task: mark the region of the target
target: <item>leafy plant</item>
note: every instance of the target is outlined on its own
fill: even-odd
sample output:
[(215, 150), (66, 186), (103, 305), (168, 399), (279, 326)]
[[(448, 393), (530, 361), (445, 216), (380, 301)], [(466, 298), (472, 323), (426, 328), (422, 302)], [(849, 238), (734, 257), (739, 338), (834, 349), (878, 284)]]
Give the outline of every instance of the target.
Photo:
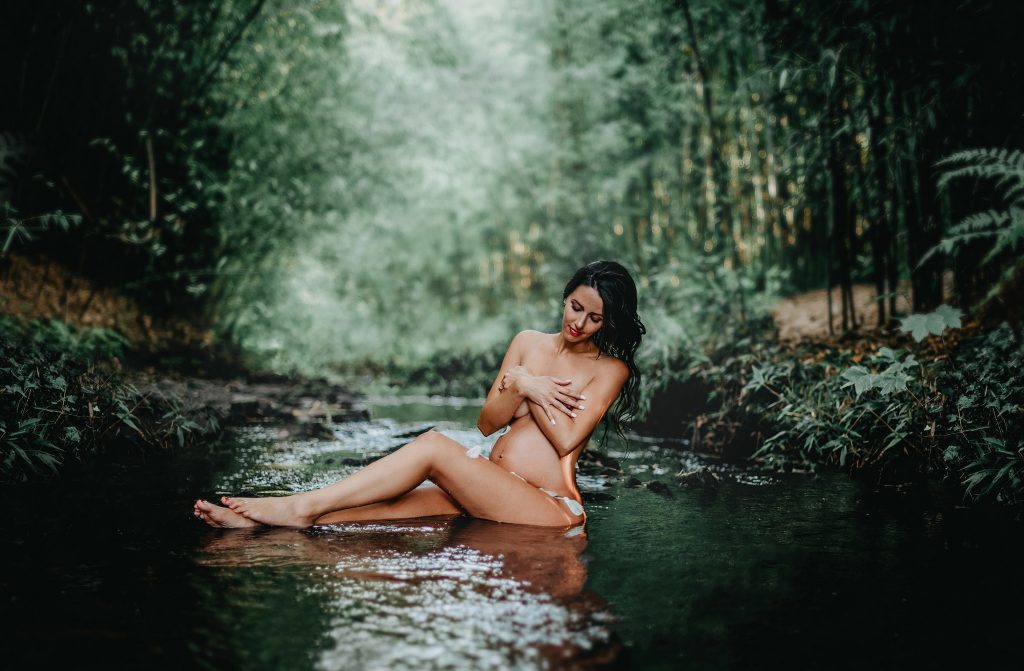
[(947, 328), (961, 328), (961, 318), (962, 314), (960, 310), (947, 305), (941, 305), (932, 312), (925, 314), (913, 314), (901, 319), (899, 330), (905, 333), (910, 333), (916, 342), (920, 342), (930, 335), (942, 336)]
[(873, 363), (885, 365), (885, 368), (876, 373), (861, 365), (855, 365), (842, 372), (841, 377), (846, 381), (841, 388), (853, 386), (858, 398), (864, 393), (875, 388), (881, 396), (887, 396), (895, 392), (905, 391), (909, 382), (914, 378), (912, 374), (920, 367), (915, 358), (908, 354), (901, 361), (897, 352), (887, 347), (881, 347), (877, 355), (871, 358)]
[[(1024, 237), (1024, 151), (1003, 149), (973, 149), (956, 153), (938, 162), (936, 166), (943, 169), (938, 183), (940, 188), (945, 188), (953, 181), (963, 179), (992, 181), (997, 195), (1003, 202), (1004, 206), (973, 213), (949, 229), (949, 234), (923, 256), (919, 265), (938, 253), (951, 254), (969, 243), (979, 240), (991, 241), (991, 245), (981, 264), (989, 263), (1005, 252), (1014, 252)], [(1010, 256), (1002, 277), (1008, 277), (1024, 264), (1024, 256)], [(999, 290), (995, 286), (989, 296)]]
[(3, 210), (2, 225), (0, 229), (0, 237), (3, 241), (0, 247), (0, 259), (6, 256), (16, 241), (29, 242), (33, 240), (33, 236), (52, 230), (56, 230), (66, 233), (72, 228), (81, 224), (82, 216), (73, 214), (66, 214), (60, 211), (27, 217), (22, 217), (10, 202), (5, 202), (0, 206)]
[(175, 443), (182, 447), (198, 436), (218, 432), (219, 424), (214, 416), (185, 409), (175, 399), (144, 394), (124, 380), (116, 368), (109, 365), (111, 357), (123, 354), (125, 343), (117, 334), (103, 329), (73, 329), (58, 321), (21, 323), (0, 315), (0, 480), (20, 481), (57, 474), (64, 463), (119, 441), (139, 445), (167, 447)]
[(942, 449), (944, 463), (960, 480), (968, 496), (975, 499), (989, 497), (1005, 503), (1024, 503), (1024, 381), (1019, 374), (1024, 362), (1024, 343), (1009, 325), (1003, 324), (986, 335), (971, 340), (964, 345), (951, 365), (945, 366), (938, 376), (937, 383), (947, 399), (942, 409), (946, 428), (940, 435), (938, 448)]

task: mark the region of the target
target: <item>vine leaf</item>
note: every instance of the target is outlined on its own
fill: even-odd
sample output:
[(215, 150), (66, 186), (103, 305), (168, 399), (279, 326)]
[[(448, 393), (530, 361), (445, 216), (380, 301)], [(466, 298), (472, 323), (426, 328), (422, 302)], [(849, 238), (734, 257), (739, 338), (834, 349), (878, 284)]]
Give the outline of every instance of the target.
[(882, 395), (886, 396), (894, 392), (902, 391), (906, 390), (907, 384), (911, 381), (912, 377), (904, 372), (903, 364), (896, 363), (875, 377), (874, 384)]
[[(936, 320), (929, 324), (929, 316), (924, 314), (914, 314), (902, 319), (901, 318), (900, 332), (910, 332), (916, 342), (920, 342), (932, 332), (931, 326), (936, 324)], [(935, 334), (941, 334), (944, 329), (944, 323), (939, 317), (938, 321), (939, 331)]]
[(960, 328), (962, 312), (958, 309), (945, 305), (941, 305), (935, 311), (924, 314), (914, 314), (900, 320), (900, 331), (905, 333), (909, 331), (916, 342), (920, 342), (930, 335), (942, 335), (946, 328)]
[(947, 305), (940, 305), (934, 312), (943, 318), (946, 325), (951, 328), (961, 328), (961, 321), (962, 311)]
[(846, 370), (842, 373), (842, 378), (848, 381), (841, 388), (845, 388), (852, 385), (858, 397), (873, 386), (875, 377), (868, 369), (862, 366), (856, 365)]

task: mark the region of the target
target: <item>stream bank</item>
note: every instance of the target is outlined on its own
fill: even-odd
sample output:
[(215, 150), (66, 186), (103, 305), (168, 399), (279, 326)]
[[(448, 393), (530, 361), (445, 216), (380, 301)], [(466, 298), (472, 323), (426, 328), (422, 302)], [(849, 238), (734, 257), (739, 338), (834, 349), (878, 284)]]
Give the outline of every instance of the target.
[(282, 431), (308, 436), (325, 435), (327, 423), (365, 418), (359, 395), (326, 380), (249, 371), (229, 361), (212, 358), (206, 353), (195, 352), (185, 360), (193, 365), (152, 366), (152, 355), (130, 349), (130, 344), (117, 333), (106, 329), (72, 327), (56, 320), (22, 321), (0, 314), (0, 480), (19, 482), (58, 475), (67, 463), (92, 458), (99, 452), (112, 450), (165, 451), (217, 440), (225, 426), (274, 421)]

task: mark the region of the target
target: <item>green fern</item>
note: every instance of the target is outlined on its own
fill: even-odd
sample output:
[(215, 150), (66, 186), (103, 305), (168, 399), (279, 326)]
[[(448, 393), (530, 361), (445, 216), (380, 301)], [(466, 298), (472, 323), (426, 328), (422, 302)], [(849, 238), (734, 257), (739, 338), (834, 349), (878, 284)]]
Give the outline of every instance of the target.
[(939, 187), (943, 188), (952, 180), (967, 177), (978, 179), (995, 179), (997, 188), (1001, 190), (1009, 186), (1011, 191), (1016, 191), (1019, 199), (1024, 191), (1024, 151), (1001, 149), (974, 149), (958, 152), (937, 162), (936, 166), (945, 170), (938, 180)]
[[(967, 178), (993, 181), (996, 192), (1006, 205), (1006, 209), (993, 209), (971, 214), (949, 229), (949, 234), (922, 257), (919, 266), (937, 253), (952, 254), (963, 245), (979, 239), (993, 238), (992, 246), (983, 260), (986, 264), (1004, 251), (1015, 250), (1024, 236), (1024, 151), (1003, 149), (974, 149), (958, 152), (936, 163), (936, 167), (944, 170), (938, 181), (939, 188), (944, 188), (953, 180)], [(1018, 258), (1010, 263), (1004, 274), (1004, 279), (1024, 264), (1024, 259)]]

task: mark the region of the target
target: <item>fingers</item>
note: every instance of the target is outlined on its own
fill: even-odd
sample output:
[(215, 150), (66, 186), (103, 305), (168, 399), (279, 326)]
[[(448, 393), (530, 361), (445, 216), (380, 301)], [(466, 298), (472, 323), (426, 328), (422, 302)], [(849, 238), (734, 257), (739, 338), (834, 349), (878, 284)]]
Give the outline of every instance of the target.
[(569, 388), (571, 389), (558, 389), (557, 392), (566, 396), (576, 399), (585, 400), (586, 396), (579, 391), (575, 389)]
[[(575, 403), (560, 397), (554, 394), (545, 397), (540, 405), (548, 412), (547, 408), (552, 407), (572, 418), (577, 416), (574, 411), (577, 407)], [(552, 415), (548, 413), (550, 420)]]
[(557, 403), (553, 403), (552, 405), (567, 415), (574, 418), (576, 417), (576, 413), (573, 410), (572, 406), (567, 405), (564, 401), (559, 400)]
[(553, 406), (550, 404), (546, 404), (542, 406), (546, 415), (550, 421), (552, 425), (555, 425), (556, 423), (553, 413), (550, 409)]
[(560, 392), (565, 398), (559, 398), (560, 402), (572, 408), (582, 410), (586, 407), (578, 401), (585, 400), (585, 396), (564, 392)]
[(573, 400), (564, 398), (556, 398), (556, 407), (563, 412), (572, 417), (576, 417), (576, 413), (574, 411), (583, 407)]

